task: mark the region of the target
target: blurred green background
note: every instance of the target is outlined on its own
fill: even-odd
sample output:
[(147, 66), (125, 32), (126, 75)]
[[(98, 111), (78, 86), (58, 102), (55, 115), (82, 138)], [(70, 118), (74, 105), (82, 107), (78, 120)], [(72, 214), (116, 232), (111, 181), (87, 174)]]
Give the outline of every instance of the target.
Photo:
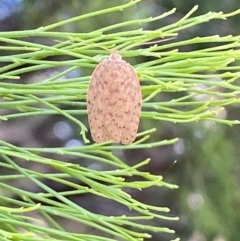
[[(169, 240), (169, 237), (179, 237), (183, 240), (192, 241), (240, 241), (240, 166), (239, 162), (240, 152), (239, 144), (240, 140), (240, 126), (231, 127), (206, 121), (195, 123), (178, 124), (156, 121), (147, 122), (142, 120), (140, 128), (144, 129), (157, 126), (157, 131), (152, 138), (158, 140), (179, 137), (180, 141), (174, 145), (138, 151), (126, 151), (122, 154), (122, 158), (131, 165), (150, 156), (152, 160), (146, 170), (156, 174), (163, 175), (165, 181), (179, 185), (179, 189), (173, 190), (162, 188), (162, 190), (149, 189), (144, 195), (136, 192), (135, 197), (139, 200), (161, 206), (167, 206), (172, 210), (169, 215), (181, 217), (179, 222), (163, 222), (155, 224), (171, 227), (176, 230), (176, 235), (162, 234), (153, 234), (152, 240)], [(121, 0), (50, 0), (46, 1), (32, 0), (0, 0), (0, 31), (28, 30), (90, 12), (129, 2)], [(230, 12), (240, 8), (240, 0), (189, 0), (185, 1), (175, 0), (144, 0), (132, 7), (123, 11), (99, 16), (62, 27), (59, 31), (76, 32), (89, 32), (101, 27), (128, 20), (159, 15), (173, 8), (177, 7), (177, 13), (165, 19), (139, 27), (150, 29), (155, 29), (174, 22), (182, 17), (195, 5), (200, 5), (194, 16), (211, 11), (217, 11)], [(18, 146), (71, 146), (81, 144), (80, 135), (63, 117), (51, 117), (38, 119), (32, 118), (15, 120), (6, 124), (0, 123), (0, 138)], [(240, 14), (225, 21), (216, 20), (182, 31), (176, 40), (181, 40), (199, 36), (216, 35), (240, 34)], [(106, 205), (91, 197), (76, 197), (76, 202), (93, 212), (113, 214), (118, 213), (117, 207), (109, 205), (107, 212)], [(219, 118), (240, 119), (239, 107), (236, 105), (226, 109)], [(21, 82), (41, 81), (42, 76), (52, 74), (44, 72), (22, 77)], [(207, 47), (207, 45), (182, 46), (181, 52)], [(174, 94), (166, 93), (160, 93), (158, 98), (167, 99), (173, 98)], [(72, 227), (70, 224), (66, 224), (74, 231), (90, 232), (92, 231)], [(87, 166), (94, 164), (86, 160), (74, 160)], [(18, 183), (28, 189), (35, 191), (35, 187), (29, 187), (25, 184)], [(36, 37), (30, 41), (45, 41)], [(55, 190), (62, 190), (62, 186), (56, 186)], [(80, 72), (74, 75), (84, 74)], [(197, 98), (205, 98), (203, 95)], [(100, 170), (105, 168), (101, 166)]]

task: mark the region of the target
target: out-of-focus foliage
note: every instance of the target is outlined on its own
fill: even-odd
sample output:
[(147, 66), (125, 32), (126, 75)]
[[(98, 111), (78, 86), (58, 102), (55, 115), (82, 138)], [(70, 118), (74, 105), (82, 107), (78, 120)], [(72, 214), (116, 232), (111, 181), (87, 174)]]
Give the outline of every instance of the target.
[[(238, 146), (240, 139), (240, 126), (226, 126), (207, 121), (191, 124), (176, 124), (154, 121), (143, 124), (146, 128), (158, 125), (158, 133), (154, 134), (157, 140), (179, 137), (181, 141), (171, 147), (154, 148), (150, 150), (125, 151), (124, 156), (130, 163), (138, 160), (137, 156), (146, 157), (151, 157), (152, 161), (146, 171), (162, 175), (166, 181), (180, 185), (179, 190), (170, 191), (169, 189), (156, 193), (154, 188), (144, 197), (136, 197), (145, 201), (151, 198), (153, 203), (157, 202), (160, 206), (167, 206), (172, 210), (172, 214), (180, 215), (180, 221), (175, 223), (173, 227), (182, 240), (197, 241), (213, 240), (218, 241), (240, 241), (240, 235), (238, 225), (240, 221), (240, 212), (237, 208), (240, 204), (240, 166), (239, 162), (240, 150)], [(0, 0), (0, 10), (6, 8), (5, 12), (0, 11), (0, 31), (7, 31), (33, 29), (86, 13), (128, 2), (129, 1), (85, 0), (77, 0), (20, 1)], [(149, 29), (153, 29), (168, 25), (183, 17), (194, 5), (199, 4), (199, 11), (195, 15), (212, 11), (230, 12), (238, 9), (240, 5), (238, 0), (230, 0), (174, 1), (144, 0), (132, 8), (115, 13), (114, 18), (110, 14), (95, 17), (80, 23), (74, 23), (60, 27), (58, 31), (74, 32), (78, 33), (91, 31), (105, 26), (132, 19), (159, 15), (175, 7), (178, 9), (176, 14), (155, 23), (145, 23)], [(49, 146), (70, 145), (77, 142), (78, 132), (62, 118), (49, 118), (32, 119), (27, 122), (19, 120), (17, 122), (13, 121), (1, 129), (0, 137), (18, 146)], [(179, 35), (177, 41), (199, 36), (239, 34), (239, 14), (225, 21), (216, 20), (205, 24), (186, 29)], [(238, 103), (231, 107), (227, 107), (222, 113), (221, 119), (240, 119), (240, 113)], [(87, 198), (83, 201), (98, 213), (100, 208), (104, 209), (104, 205), (96, 205), (95, 199)], [(214, 45), (210, 43), (203, 43), (205, 44), (185, 46), (179, 49), (187, 52), (192, 50)], [(162, 93), (161, 98), (170, 100), (177, 97), (177, 93)], [(36, 81), (42, 76), (26, 76), (25, 80)], [(42, 39), (35, 36), (31, 40), (41, 43)], [(56, 185), (55, 190), (62, 189)], [(141, 61), (146, 61), (145, 56)], [(87, 160), (82, 161), (87, 165)], [(6, 11), (10, 14), (5, 16)], [(173, 165), (174, 160), (178, 161)], [(165, 237), (161, 237), (163, 241)]]

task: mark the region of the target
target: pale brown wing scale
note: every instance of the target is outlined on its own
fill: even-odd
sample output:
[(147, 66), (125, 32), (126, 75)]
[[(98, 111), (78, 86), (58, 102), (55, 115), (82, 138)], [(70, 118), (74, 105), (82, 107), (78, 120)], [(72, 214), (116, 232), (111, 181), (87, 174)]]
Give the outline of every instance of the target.
[(139, 124), (141, 109), (142, 98), (140, 84), (137, 76), (132, 66), (124, 61), (118, 53), (114, 52), (109, 59), (105, 60), (97, 66), (92, 75), (88, 91), (87, 100), (88, 119), (92, 137), (95, 142), (112, 141), (116, 143), (130, 144), (135, 140)]

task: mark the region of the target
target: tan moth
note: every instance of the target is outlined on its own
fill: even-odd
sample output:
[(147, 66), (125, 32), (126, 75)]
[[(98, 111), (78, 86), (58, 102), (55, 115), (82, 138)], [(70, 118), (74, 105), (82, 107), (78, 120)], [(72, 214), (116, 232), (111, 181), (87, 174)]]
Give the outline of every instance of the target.
[(102, 61), (95, 69), (91, 77), (87, 97), (87, 102), (88, 120), (92, 137), (95, 142), (100, 142), (111, 141), (115, 143), (131, 144), (135, 140), (139, 125), (142, 102), (141, 90), (139, 80), (135, 71), (131, 65), (122, 59), (121, 55), (117, 51), (113, 51), (108, 59)]

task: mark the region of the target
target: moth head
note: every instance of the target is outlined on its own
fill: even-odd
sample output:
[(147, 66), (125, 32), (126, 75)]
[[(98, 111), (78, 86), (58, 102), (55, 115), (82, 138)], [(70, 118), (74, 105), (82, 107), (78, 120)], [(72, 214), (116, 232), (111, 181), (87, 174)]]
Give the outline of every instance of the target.
[(122, 56), (119, 54), (117, 50), (113, 50), (112, 52), (111, 50), (111, 54), (109, 58), (109, 59), (114, 60), (122, 60)]

